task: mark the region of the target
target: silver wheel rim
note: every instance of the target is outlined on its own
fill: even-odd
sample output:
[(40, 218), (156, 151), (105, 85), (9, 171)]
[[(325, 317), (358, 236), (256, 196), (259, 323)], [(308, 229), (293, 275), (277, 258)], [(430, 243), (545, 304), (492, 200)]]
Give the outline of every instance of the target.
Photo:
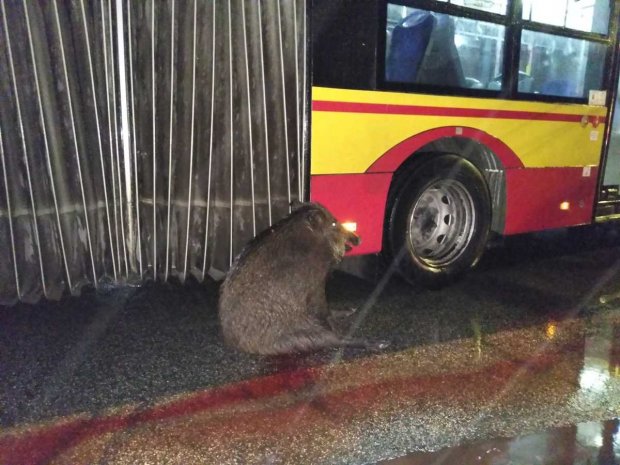
[(430, 267), (436, 268), (445, 267), (455, 262), (467, 247), (474, 233), (476, 216), (476, 212), (473, 200), (469, 192), (461, 182), (451, 179), (443, 179), (435, 182), (427, 187), (418, 198), (410, 212), (407, 224), (407, 241), (410, 253)]

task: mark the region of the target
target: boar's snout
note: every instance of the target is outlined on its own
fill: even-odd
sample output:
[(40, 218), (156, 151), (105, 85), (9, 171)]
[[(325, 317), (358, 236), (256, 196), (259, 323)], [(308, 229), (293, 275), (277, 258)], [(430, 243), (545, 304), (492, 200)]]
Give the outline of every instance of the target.
[(345, 230), (345, 249), (347, 252), (351, 250), (354, 246), (359, 246), (361, 243), (361, 238), (356, 233), (349, 231)]

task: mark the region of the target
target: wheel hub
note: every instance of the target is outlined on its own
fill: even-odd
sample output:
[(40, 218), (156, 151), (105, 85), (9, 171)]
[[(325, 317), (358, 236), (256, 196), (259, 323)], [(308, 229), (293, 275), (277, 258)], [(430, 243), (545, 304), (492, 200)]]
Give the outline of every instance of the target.
[(475, 222), (475, 211), (473, 199), (463, 184), (457, 180), (445, 179), (436, 182), (430, 185), (421, 193), (410, 212), (408, 223), (408, 245), (410, 252), (429, 266), (434, 267), (445, 267), (455, 261), (465, 249), (473, 234)]

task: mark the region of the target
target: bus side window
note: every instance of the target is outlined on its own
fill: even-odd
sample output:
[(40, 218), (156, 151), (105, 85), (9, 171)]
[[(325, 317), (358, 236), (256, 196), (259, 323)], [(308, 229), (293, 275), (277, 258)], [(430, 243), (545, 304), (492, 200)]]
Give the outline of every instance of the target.
[(424, 10), (412, 9), (406, 9), (412, 12), (398, 23), (391, 32), (387, 30), (388, 37), (387, 44), (386, 77), (388, 81), (398, 82), (432, 84), (440, 86), (461, 87), (465, 86), (465, 82), (459, 56), (455, 44), (455, 30), (453, 18), (447, 15), (432, 13)]
[(518, 89), (521, 93), (537, 93), (550, 96), (571, 97), (587, 97), (589, 89), (599, 89), (602, 84), (605, 45), (587, 40), (559, 36), (546, 33), (524, 30), (522, 36), (520, 63), (523, 71), (531, 77), (531, 85), (526, 87), (520, 79)]
[(499, 90), (502, 81), (493, 82), (502, 67), (505, 27), (497, 24), (392, 4), (388, 4), (388, 11), (386, 29), (386, 47), (385, 80), (392, 82), (433, 85), (442, 87), (463, 88), (485, 88)]

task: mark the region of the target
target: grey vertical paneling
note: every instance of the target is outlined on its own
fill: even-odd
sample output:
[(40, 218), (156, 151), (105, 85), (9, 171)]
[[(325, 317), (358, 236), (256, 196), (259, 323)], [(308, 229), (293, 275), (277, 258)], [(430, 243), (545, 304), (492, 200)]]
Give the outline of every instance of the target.
[[(29, 108), (25, 108), (24, 98), (28, 91), (24, 84), (28, 82), (21, 78), (28, 73), (23, 63), (15, 63), (14, 56), (14, 50), (15, 44), (21, 43), (23, 39), (23, 30), (18, 28), (19, 20), (16, 16), (18, 8), (10, 12), (12, 16), (9, 21), (6, 5), (1, 3), (2, 22), (4, 30), (5, 49), (8, 65), (4, 69), (8, 70), (9, 88), (13, 98), (14, 117), (12, 121), (16, 130), (8, 133), (17, 135), (14, 155), (21, 155), (23, 162), (22, 166), (25, 179), (25, 193), (29, 201), (28, 206), (32, 219), (30, 233), (32, 237), (31, 242), (34, 246), (34, 250), (27, 259), (31, 266), (35, 260), (38, 264), (39, 277), (43, 294), (47, 296), (47, 288), (43, 252), (41, 244), (41, 228), (44, 228), (41, 218), (37, 214), (37, 205), (43, 205), (44, 200), (39, 191), (35, 192), (33, 182), (33, 174), (38, 180), (38, 163), (29, 156), (30, 150), (36, 151), (33, 147), (36, 143), (35, 128), (28, 124)], [(14, 28), (9, 32), (9, 24)]]
[(39, 78), (40, 74), (38, 70), (37, 56), (35, 52), (34, 37), (32, 31), (30, 16), (28, 9), (28, 3), (24, 0), (22, 4), (23, 5), (24, 15), (28, 36), (28, 40), (33, 76), (34, 85), (36, 92), (36, 101), (38, 108), (39, 118), (39, 122), (43, 139), (45, 159), (46, 163), (48, 178), (50, 185), (53, 203), (60, 248), (62, 253), (62, 259), (67, 280), (67, 284), (69, 288), (73, 288), (69, 264), (68, 263), (62, 224), (60, 218), (60, 212), (54, 173), (52, 166), (52, 160), (48, 138), (41, 87), (39, 83)]
[[(91, 212), (88, 205), (92, 203), (88, 201), (86, 191), (89, 190), (87, 186), (92, 186), (92, 179), (86, 177), (88, 170), (82, 168), (83, 156), (78, 138), (78, 131), (76, 118), (75, 118), (72, 82), (69, 75), (69, 66), (67, 62), (65, 49), (67, 46), (63, 37), (63, 30), (65, 26), (61, 25), (60, 17), (57, 0), (52, 1), (53, 6), (59, 45), (62, 68), (62, 72), (65, 86), (71, 131), (70, 135), (73, 140), (73, 144), (75, 165), (75, 171), (78, 179), (83, 210), (84, 228), (82, 231), (86, 238), (87, 248), (87, 255), (92, 266), (92, 281), (96, 288), (98, 281), (98, 277), (95, 264), (95, 253), (90, 225), (92, 222), (90, 218)], [(35, 213), (35, 223), (37, 216)]]
[[(100, 120), (99, 109), (99, 104), (95, 74), (96, 65), (93, 62), (93, 53), (91, 50), (91, 28), (88, 23), (92, 15), (87, 13), (87, 4), (84, 0), (80, 0), (80, 6), (86, 53), (86, 57), (88, 62), (88, 68), (90, 91), (92, 98), (92, 111), (91, 115), (94, 116), (94, 126), (97, 152), (99, 156), (100, 170), (100, 178), (94, 182), (102, 188), (105, 213), (105, 217), (100, 220), (105, 223), (104, 229), (105, 231), (101, 239), (104, 244), (107, 239), (110, 250), (111, 267), (114, 279), (118, 279), (118, 272), (115, 255), (111, 252), (113, 248), (114, 240), (110, 210), (110, 198), (108, 194), (108, 179), (103, 146), (104, 126)], [(107, 249), (104, 245), (102, 249)], [(99, 259), (104, 259), (105, 255)]]
[[(16, 249), (15, 232), (13, 224), (13, 212), (11, 205), (10, 193), (8, 187), (8, 179), (2, 134), (2, 130), (0, 127), (0, 164), (2, 168), (2, 177), (5, 189), (0, 194), (0, 207), (4, 213), (0, 219), (0, 231), (4, 240), (5, 247), (2, 247), (2, 259), (0, 262), (0, 274), (7, 279), (0, 281), (0, 291), (4, 297), (10, 303), (14, 303), (21, 298), (20, 280), (17, 265), (17, 256)], [(9, 278), (13, 272), (14, 280)]]
[(115, 0), (30, 2), (26, 0), (2, 1), (0, 28), (0, 91), (3, 97), (0, 107), (0, 303), (60, 297), (65, 290), (77, 294), (85, 284), (137, 282), (144, 279), (221, 277), (246, 241), (288, 213), (290, 201), (304, 196), (307, 125), (303, 122), (307, 107), (305, 31), (305, 0), (156, 0), (134, 1)]

